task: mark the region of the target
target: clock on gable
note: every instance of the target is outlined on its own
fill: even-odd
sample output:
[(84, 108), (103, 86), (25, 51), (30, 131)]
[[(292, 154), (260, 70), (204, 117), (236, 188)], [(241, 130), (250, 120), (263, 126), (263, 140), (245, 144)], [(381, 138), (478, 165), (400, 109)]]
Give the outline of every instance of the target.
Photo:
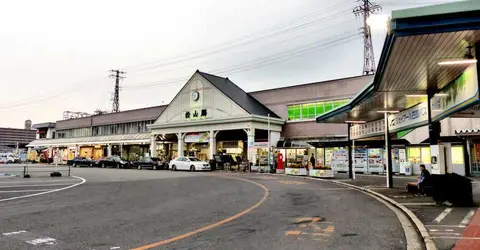
[(198, 101), (198, 100), (200, 96), (199, 92), (195, 90), (195, 91), (192, 92), (191, 95), (193, 101)]

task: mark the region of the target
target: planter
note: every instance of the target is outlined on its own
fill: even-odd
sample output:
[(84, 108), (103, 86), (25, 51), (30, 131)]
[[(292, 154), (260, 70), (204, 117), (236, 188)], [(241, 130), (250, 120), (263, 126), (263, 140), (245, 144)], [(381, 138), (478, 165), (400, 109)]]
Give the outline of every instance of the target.
[(333, 178), (334, 176), (334, 171), (330, 169), (311, 169), (309, 172), (309, 176), (313, 177), (326, 178)]
[(285, 170), (285, 174), (291, 175), (295, 175), (306, 176), (307, 174), (307, 172), (305, 168), (286, 168)]
[(285, 174), (285, 169), (276, 169), (276, 173), (279, 174)]

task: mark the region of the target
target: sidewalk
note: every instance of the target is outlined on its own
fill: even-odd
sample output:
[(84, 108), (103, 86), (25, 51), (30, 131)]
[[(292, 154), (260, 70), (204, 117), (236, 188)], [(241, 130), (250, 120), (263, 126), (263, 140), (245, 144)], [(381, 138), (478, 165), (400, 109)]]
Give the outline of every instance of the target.
[[(393, 181), (393, 188), (386, 188), (386, 175), (372, 175), (356, 174), (356, 180), (349, 180), (348, 174), (336, 173), (334, 180), (362, 187), (376, 192), (386, 196), (401, 204), (411, 210), (426, 227), (435, 243), (438, 249), (444, 250), (457, 249), (455, 250), (473, 249), (480, 249), (480, 208), (477, 212), (477, 207), (472, 208), (458, 207), (451, 207), (436, 204), (431, 197), (418, 197), (413, 194), (407, 192), (405, 186), (407, 182), (413, 182), (417, 181), (417, 176), (394, 176)], [(472, 184), (474, 200), (477, 205), (480, 204), (480, 178), (472, 178)]]

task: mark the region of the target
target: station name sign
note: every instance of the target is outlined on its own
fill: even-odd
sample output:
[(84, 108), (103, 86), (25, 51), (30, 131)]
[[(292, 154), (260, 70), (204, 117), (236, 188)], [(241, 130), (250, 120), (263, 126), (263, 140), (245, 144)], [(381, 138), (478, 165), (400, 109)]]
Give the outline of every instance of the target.
[(427, 102), (423, 102), (408, 109), (398, 113), (389, 115), (388, 118), (389, 132), (397, 132), (406, 128), (414, 126), (418, 124), (428, 122), (428, 106)]

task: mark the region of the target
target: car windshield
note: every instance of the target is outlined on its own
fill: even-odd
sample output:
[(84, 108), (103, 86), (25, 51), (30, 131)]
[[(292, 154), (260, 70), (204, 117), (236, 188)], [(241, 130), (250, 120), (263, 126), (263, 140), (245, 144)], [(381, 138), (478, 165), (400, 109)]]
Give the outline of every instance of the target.
[(200, 159), (193, 157), (191, 157), (187, 159), (191, 159), (189, 160), (195, 162), (198, 161), (202, 161)]

